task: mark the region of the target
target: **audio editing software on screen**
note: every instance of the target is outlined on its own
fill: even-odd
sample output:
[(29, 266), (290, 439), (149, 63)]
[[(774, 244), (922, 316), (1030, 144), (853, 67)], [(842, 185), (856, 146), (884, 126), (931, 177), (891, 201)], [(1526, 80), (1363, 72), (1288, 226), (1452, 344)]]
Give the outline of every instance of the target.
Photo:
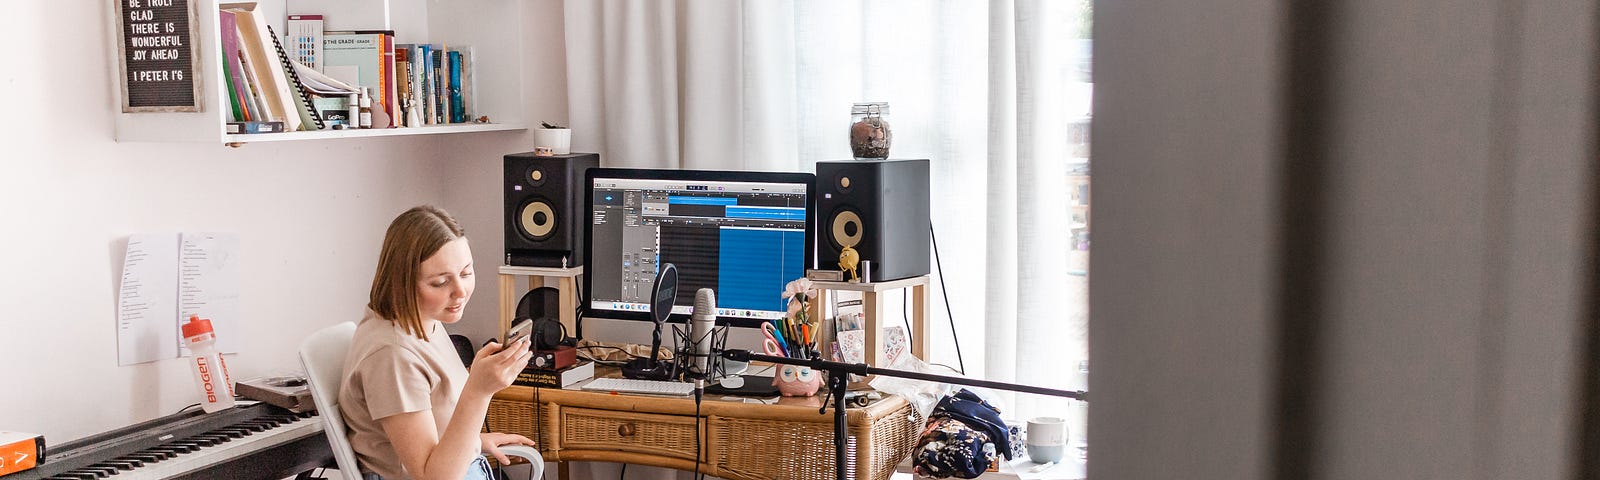
[(655, 273), (662, 262), (676, 265), (680, 281), (676, 314), (690, 314), (693, 295), (699, 288), (710, 287), (717, 291), (718, 316), (768, 319), (782, 317), (787, 306), (781, 296), (785, 283), (804, 275), (805, 233), (807, 205), (806, 185), (739, 182), (686, 182), (681, 180), (595, 179), (591, 267), (592, 283), (591, 304), (598, 309), (647, 311)]

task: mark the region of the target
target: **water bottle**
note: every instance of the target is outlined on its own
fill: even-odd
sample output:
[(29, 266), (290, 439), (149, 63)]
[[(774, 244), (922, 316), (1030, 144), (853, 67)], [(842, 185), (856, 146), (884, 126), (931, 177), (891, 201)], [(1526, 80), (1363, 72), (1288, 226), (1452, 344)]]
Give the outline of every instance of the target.
[(210, 413), (233, 407), (235, 403), (233, 385), (222, 356), (215, 346), (215, 335), (210, 321), (191, 314), (188, 322), (182, 326), (182, 332), (192, 353), (190, 360), (191, 369), (195, 372), (194, 377), (201, 394), (201, 407), (205, 412)]

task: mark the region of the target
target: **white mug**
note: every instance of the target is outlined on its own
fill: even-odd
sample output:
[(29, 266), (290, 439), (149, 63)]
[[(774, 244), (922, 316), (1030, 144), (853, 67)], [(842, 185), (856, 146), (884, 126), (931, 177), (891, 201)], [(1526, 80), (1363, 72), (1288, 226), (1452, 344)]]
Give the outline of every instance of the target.
[(1065, 419), (1058, 417), (1036, 417), (1027, 421), (1026, 442), (1026, 449), (1031, 460), (1036, 463), (1060, 462), (1065, 447), (1066, 433)]

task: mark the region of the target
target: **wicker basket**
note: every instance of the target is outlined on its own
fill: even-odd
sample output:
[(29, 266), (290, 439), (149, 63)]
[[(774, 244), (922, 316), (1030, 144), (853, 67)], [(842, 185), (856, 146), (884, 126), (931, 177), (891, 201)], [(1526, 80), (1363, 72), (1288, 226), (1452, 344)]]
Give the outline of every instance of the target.
[[(489, 409), (488, 427), (493, 430), (526, 435), (537, 440), (542, 454), (550, 461), (611, 461), (694, 470), (697, 449), (701, 459), (700, 472), (729, 479), (771, 480), (776, 479), (833, 480), (833, 414), (819, 414), (816, 406), (754, 404), (706, 399), (702, 404), (698, 423), (693, 399), (648, 397), (565, 390), (512, 387), (496, 395)], [(862, 480), (884, 480), (890, 478), (896, 465), (910, 454), (916, 443), (922, 421), (908, 402), (894, 395), (871, 405), (847, 410), (847, 478)], [(696, 438), (704, 448), (696, 449)]]

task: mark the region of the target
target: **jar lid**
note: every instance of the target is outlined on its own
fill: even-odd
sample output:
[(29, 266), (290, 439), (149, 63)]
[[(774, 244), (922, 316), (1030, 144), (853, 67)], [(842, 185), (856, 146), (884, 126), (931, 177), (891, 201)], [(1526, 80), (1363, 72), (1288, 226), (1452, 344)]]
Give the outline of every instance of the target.
[(886, 102), (859, 102), (853, 104), (851, 114), (889, 114), (889, 104)]

